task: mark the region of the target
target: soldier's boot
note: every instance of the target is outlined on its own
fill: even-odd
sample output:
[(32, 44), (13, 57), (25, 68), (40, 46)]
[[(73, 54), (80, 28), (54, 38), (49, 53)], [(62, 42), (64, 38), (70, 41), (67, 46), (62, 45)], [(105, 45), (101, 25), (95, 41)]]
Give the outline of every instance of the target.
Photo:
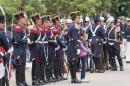
[(105, 71), (105, 67), (104, 66), (100, 66), (99, 69), (99, 73), (104, 73)]
[(37, 80), (33, 80), (32, 85), (34, 86), (39, 85), (39, 84)]
[(118, 66), (117, 65), (115, 59), (113, 59), (112, 66), (111, 72), (112, 71), (117, 71)]
[(51, 77), (47, 80), (50, 82), (55, 82), (57, 80), (55, 79), (52, 77)]
[(115, 66), (113, 66), (111, 70), (112, 71), (117, 71), (117, 67)]
[(32, 86), (30, 85), (29, 85), (25, 82), (21, 83), (24, 85), (22, 86)]
[(21, 83), (17, 83), (17, 85), (15, 86), (25, 86)]
[(81, 81), (76, 78), (74, 79), (72, 79), (71, 83), (81, 83)]
[(57, 80), (55, 81), (60, 81), (62, 79), (60, 78), (62, 77), (58, 76), (54, 78)]
[(124, 71), (123, 62), (121, 57), (118, 58), (118, 59), (120, 67), (120, 71)]
[(118, 66), (117, 65), (115, 62), (112, 67), (111, 71), (117, 71)]
[(95, 70), (95, 73), (104, 73), (104, 71), (102, 70)]
[(39, 81), (40, 85), (44, 85), (46, 83), (42, 80)]
[(61, 80), (67, 80), (67, 78), (63, 77), (65, 76), (60, 75)]
[(44, 82), (47, 83), (48, 83), (48, 79), (44, 79)]
[(124, 67), (122, 66), (120, 66), (120, 71), (124, 71)]

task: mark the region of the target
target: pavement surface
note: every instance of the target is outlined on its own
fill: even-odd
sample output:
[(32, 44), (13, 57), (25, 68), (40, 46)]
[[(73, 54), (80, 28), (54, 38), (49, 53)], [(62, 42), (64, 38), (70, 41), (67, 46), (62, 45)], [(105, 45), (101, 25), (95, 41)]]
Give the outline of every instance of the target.
[[(117, 70), (119, 71), (111, 71), (109, 70), (104, 73), (91, 73), (87, 72), (86, 75), (86, 80), (88, 80), (91, 82), (87, 83), (86, 82), (79, 84), (73, 84), (69, 82), (71, 82), (70, 75), (69, 76), (68, 80), (55, 82), (51, 83), (49, 83), (43, 86), (130, 86), (130, 63), (128, 64), (127, 65), (124, 61), (124, 66), (125, 68), (124, 69), (126, 70), (122, 71)], [(28, 69), (26, 71), (26, 81), (29, 82), (27, 83), (31, 85), (31, 63), (30, 63), (26, 66), (28, 66)], [(10, 86), (16, 86), (15, 81), (15, 71), (12, 72), (13, 75), (10, 81)], [(80, 77), (80, 73), (81, 72), (77, 73), (78, 78)]]

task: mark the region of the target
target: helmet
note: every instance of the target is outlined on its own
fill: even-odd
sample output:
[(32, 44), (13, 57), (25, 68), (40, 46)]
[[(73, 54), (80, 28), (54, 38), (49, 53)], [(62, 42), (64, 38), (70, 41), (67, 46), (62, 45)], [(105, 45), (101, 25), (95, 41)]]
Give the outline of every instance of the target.
[(87, 15), (85, 18), (85, 21), (90, 21), (90, 19)]
[(59, 21), (63, 24), (67, 23), (66, 22), (66, 19), (62, 19)]
[(74, 22), (70, 19), (67, 19), (66, 21), (67, 23), (71, 23)]
[(94, 22), (96, 22), (100, 21), (100, 15), (95, 15), (94, 18)]
[(101, 16), (100, 19), (102, 21), (106, 20), (105, 19), (105, 18)]
[(115, 22), (114, 21), (114, 17), (109, 17), (106, 22), (109, 23)]

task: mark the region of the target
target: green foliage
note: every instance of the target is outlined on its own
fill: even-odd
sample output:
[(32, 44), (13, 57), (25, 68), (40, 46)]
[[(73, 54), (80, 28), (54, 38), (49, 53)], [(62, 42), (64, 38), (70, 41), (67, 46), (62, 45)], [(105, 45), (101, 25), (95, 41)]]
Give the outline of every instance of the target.
[(130, 6), (130, 1), (128, 0), (0, 0), (0, 7), (1, 5), (4, 9), (7, 15), (8, 22), (10, 22), (10, 21), (12, 17), (12, 15), (13, 15), (20, 11), (24, 11), (28, 14), (27, 15), (31, 16), (33, 14), (37, 13), (41, 13), (42, 15), (47, 14), (58, 14), (63, 16), (65, 14), (69, 15), (69, 12), (74, 11), (80, 10), (81, 11), (83, 15), (88, 15), (86, 14), (91, 15), (93, 13), (102, 13), (102, 11), (109, 11), (113, 13), (113, 14), (117, 16), (121, 15), (121, 13), (119, 11), (119, 6), (122, 4), (126, 4), (128, 5), (127, 14), (130, 13), (129, 11), (130, 7), (129, 4)]

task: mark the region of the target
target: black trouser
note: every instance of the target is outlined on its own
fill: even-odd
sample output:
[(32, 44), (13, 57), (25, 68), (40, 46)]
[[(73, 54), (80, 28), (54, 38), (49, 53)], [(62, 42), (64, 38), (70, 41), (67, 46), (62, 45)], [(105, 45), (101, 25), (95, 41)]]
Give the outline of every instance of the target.
[(36, 63), (35, 59), (32, 64), (32, 79), (33, 81), (36, 80), (40, 79), (40, 64)]
[(80, 64), (81, 66), (80, 62), (80, 58), (78, 58), (77, 63), (77, 71), (80, 70)]
[(0, 79), (0, 86), (9, 86), (8, 74), (7, 69), (5, 69), (5, 73), (4, 77)]
[(69, 63), (70, 72), (72, 80), (78, 77), (76, 77), (77, 64), (77, 60), (70, 60), (68, 61)]
[(0, 86), (5, 86), (9, 86), (9, 80), (4, 77), (0, 80), (2, 80), (2, 85), (0, 83)]
[(53, 76), (53, 65), (54, 63), (52, 59), (50, 59), (47, 61), (46, 70), (46, 78), (48, 79)]
[(0, 86), (2, 86), (2, 79), (0, 79)]
[(122, 57), (121, 59), (120, 52), (120, 45), (116, 44), (113, 45), (109, 45), (108, 47), (109, 59), (109, 60), (112, 67), (116, 67), (116, 61), (115, 57), (116, 55), (120, 66), (123, 66)]
[(98, 42), (100, 43), (95, 43), (95, 45), (93, 44), (91, 45), (91, 49), (94, 56), (93, 55), (93, 59), (95, 66), (96, 71), (97, 70), (101, 70), (102, 57), (103, 51), (103, 47), (102, 43)]
[(93, 57), (94, 62), (95, 66), (96, 71), (97, 70), (101, 70), (101, 57)]
[(5, 75), (2, 79), (2, 86), (9, 86), (8, 73), (6, 66), (5, 69)]
[(9, 86), (9, 80), (4, 77), (1, 79), (0, 80), (0, 86)]
[(45, 63), (41, 63), (40, 66), (40, 80), (45, 80)]
[(60, 67), (59, 60), (60, 59), (58, 59), (54, 61), (54, 75), (57, 79), (58, 77), (60, 72), (59, 65)]
[(9, 78), (8, 73), (9, 72), (7, 68), (8, 66), (8, 60), (6, 59), (4, 59), (5, 72), (5, 74), (3, 78), (2, 79), (2, 86), (9, 86), (9, 83), (8, 76)]
[(54, 61), (54, 75), (57, 79), (58, 76), (62, 76), (63, 70), (63, 60), (62, 59), (58, 59)]
[(108, 58), (107, 45), (105, 44), (103, 44), (103, 54), (101, 58), (101, 64), (102, 70), (106, 70), (106, 69), (108, 66)]
[(22, 83), (26, 82), (25, 81), (25, 64), (16, 64), (16, 82), (17, 84)]

